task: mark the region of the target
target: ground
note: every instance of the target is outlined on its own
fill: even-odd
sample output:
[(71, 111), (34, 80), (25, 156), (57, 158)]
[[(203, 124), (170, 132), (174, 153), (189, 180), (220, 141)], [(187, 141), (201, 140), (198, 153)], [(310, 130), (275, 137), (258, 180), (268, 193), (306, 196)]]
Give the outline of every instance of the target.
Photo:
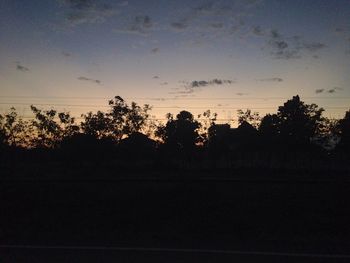
[[(39, 246), (32, 248), (0, 247), (0, 254), (10, 262), (45, 262), (68, 262), (64, 258), (79, 258), (78, 262), (97, 262), (98, 257), (108, 263), (115, 259), (119, 259), (123, 262), (221, 262), (232, 262), (235, 258), (241, 262), (311, 262), (342, 262), (343, 258), (327, 258), (301, 257), (289, 255), (254, 255), (255, 252), (319, 255), (350, 255), (348, 247), (350, 240), (350, 209), (348, 205), (350, 198), (350, 182), (343, 180), (240, 180), (195, 179), (149, 180), (145, 176), (144, 179), (97, 180), (3, 180), (0, 187), (2, 212), (0, 218), (0, 245)], [(105, 247), (134, 248), (185, 249), (198, 249), (201, 251), (150, 251), (69, 249), (69, 247)], [(246, 254), (205, 253), (204, 250), (244, 251)], [(53, 246), (45, 249), (40, 246)]]

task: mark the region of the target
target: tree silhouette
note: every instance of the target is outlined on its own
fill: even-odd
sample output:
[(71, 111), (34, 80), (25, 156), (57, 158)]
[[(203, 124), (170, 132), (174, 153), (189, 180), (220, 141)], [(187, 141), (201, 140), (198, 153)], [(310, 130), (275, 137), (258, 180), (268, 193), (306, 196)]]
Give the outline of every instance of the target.
[(85, 115), (82, 115), (83, 118), (84, 116), (84, 120), (81, 124), (81, 128), (84, 134), (91, 136), (98, 139), (106, 138), (110, 138), (113, 136), (112, 129), (112, 122), (111, 120), (106, 113), (99, 111), (96, 113), (89, 112)]
[(245, 112), (241, 109), (240, 109), (238, 110), (237, 111), (238, 119), (238, 123), (241, 124), (245, 122), (249, 123), (250, 124), (255, 128), (258, 128), (259, 124), (261, 120), (260, 116), (258, 112), (253, 112), (249, 109), (248, 108)]
[(182, 111), (176, 116), (175, 120), (171, 114), (167, 115), (168, 120), (165, 126), (160, 126), (156, 134), (164, 140), (165, 144), (175, 149), (181, 150), (185, 152), (189, 152), (192, 151), (195, 145), (199, 140), (199, 135), (198, 130), (200, 127), (200, 122), (196, 121), (191, 113), (187, 111)]
[(79, 126), (75, 124), (75, 119), (68, 114), (70, 113), (64, 112), (59, 113), (55, 110), (41, 110), (31, 104), (31, 109), (35, 117), (31, 123), (34, 132), (32, 138), (32, 142), (34, 146), (42, 148), (53, 148), (57, 147), (62, 140), (66, 137), (71, 137), (80, 130)]
[(152, 109), (147, 103), (142, 107), (137, 105), (135, 102), (132, 102), (130, 107), (120, 96), (116, 96), (114, 99), (109, 101), (109, 105), (112, 107), (108, 115), (111, 119), (111, 123), (114, 135), (118, 140), (122, 139), (124, 135), (128, 136), (132, 134), (132, 133), (141, 132), (145, 127), (148, 123), (149, 116), (148, 112)]
[(231, 129), (229, 124), (216, 124), (214, 123), (209, 127), (208, 132), (208, 142), (209, 154), (212, 165), (216, 165), (216, 161), (222, 159), (220, 158), (224, 158), (228, 159), (228, 156), (230, 151)]
[(344, 118), (338, 121), (338, 129), (341, 140), (338, 146), (339, 149), (345, 152), (350, 153), (350, 110), (346, 112)]
[[(76, 124), (74, 118), (67, 112), (58, 112), (54, 109), (44, 110), (31, 106), (34, 117), (31, 121), (23, 121), (18, 115), (15, 109), (11, 108), (8, 113), (0, 114), (0, 147), (2, 156), (10, 156), (9, 160), (16, 160), (16, 153), (21, 154), (28, 151), (16, 150), (21, 147), (32, 148), (45, 148), (45, 151), (31, 151), (50, 158), (65, 157), (61, 160), (82, 161), (95, 160), (99, 163), (109, 160), (120, 160), (118, 164), (135, 162), (153, 164), (152, 158), (158, 158), (164, 164), (192, 164), (194, 159), (198, 161), (196, 165), (200, 165), (201, 160), (211, 160), (216, 164), (232, 167), (232, 165), (241, 165), (252, 166), (263, 163), (267, 165), (288, 163), (287, 167), (299, 165), (309, 165), (307, 160), (312, 159), (319, 161), (329, 160), (339, 158), (332, 163), (342, 164), (347, 157), (350, 147), (350, 111), (346, 112), (344, 118), (339, 121), (322, 117), (323, 109), (314, 104), (307, 104), (301, 100), (299, 96), (294, 96), (279, 107), (276, 114), (268, 114), (261, 119), (257, 112), (238, 110), (239, 127), (231, 128), (230, 124), (216, 124), (217, 114), (206, 111), (195, 118), (193, 114), (184, 110), (175, 116), (168, 114), (166, 123), (160, 123), (153, 129), (155, 125), (149, 117), (151, 108), (148, 104), (140, 106), (134, 102), (128, 104), (118, 95), (108, 102), (110, 107), (107, 111), (88, 112), (80, 124)], [(155, 142), (152, 138), (151, 130), (161, 141)]]
[(298, 95), (291, 98), (293, 99), (287, 101), (284, 105), (279, 107), (277, 115), (279, 121), (278, 126), (279, 133), (283, 138), (284, 142), (289, 142), (306, 145), (309, 144), (311, 138), (316, 134), (323, 119), (322, 116), (323, 108), (318, 108), (317, 104), (306, 104), (302, 101)]
[(215, 126), (215, 123), (217, 119), (217, 113), (213, 113), (209, 110), (206, 110), (203, 114), (199, 114), (198, 117), (198, 119), (202, 118), (201, 123), (199, 130), (199, 142), (204, 146), (208, 146), (210, 134), (209, 136), (209, 132), (210, 133), (209, 129), (213, 126)]
[(117, 142), (118, 142), (125, 137), (137, 132), (141, 132), (149, 123), (149, 116), (148, 112), (152, 109), (147, 103), (142, 107), (137, 105), (134, 101), (130, 106), (119, 96), (115, 96), (115, 98), (109, 101), (110, 110), (106, 113), (99, 111), (95, 113), (90, 112), (84, 116), (84, 121), (80, 124), (84, 133), (95, 137), (99, 139), (106, 138), (110, 138)]
[(69, 113), (65, 112), (61, 112), (59, 113), (58, 114), (58, 118), (59, 118), (62, 130), (62, 135), (60, 135), (64, 138), (71, 137), (78, 133), (80, 131), (80, 127), (75, 123), (75, 118), (70, 115)]
[(275, 114), (268, 114), (263, 117), (259, 126), (259, 132), (264, 136), (268, 138), (272, 138), (278, 136), (280, 132), (280, 121), (279, 117)]
[(17, 113), (15, 108), (11, 107), (10, 112), (4, 115), (0, 115), (0, 139), (2, 144), (14, 147), (24, 147), (29, 146), (30, 135), (31, 135), (33, 131), (27, 122), (18, 117), (18, 113)]

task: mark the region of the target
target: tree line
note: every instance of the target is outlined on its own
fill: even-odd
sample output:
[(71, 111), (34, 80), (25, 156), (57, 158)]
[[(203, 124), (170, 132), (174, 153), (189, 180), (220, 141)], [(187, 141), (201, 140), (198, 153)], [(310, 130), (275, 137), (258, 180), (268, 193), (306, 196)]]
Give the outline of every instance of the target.
[(168, 112), (165, 123), (157, 123), (150, 116), (151, 106), (147, 104), (141, 106), (134, 102), (129, 104), (122, 98), (118, 96), (109, 101), (109, 108), (106, 112), (100, 111), (87, 113), (82, 115), (83, 119), (79, 124), (69, 112), (59, 112), (53, 109), (43, 110), (32, 105), (31, 110), (34, 116), (32, 120), (23, 120), (13, 107), (8, 113), (0, 115), (0, 151), (2, 156), (9, 156), (15, 152), (21, 151), (34, 152), (39, 150), (46, 152), (59, 152), (63, 156), (83, 160), (87, 160), (103, 158), (109, 160), (118, 159), (124, 162), (147, 160), (161, 160), (164, 164), (175, 163), (186, 165), (195, 166), (205, 162), (215, 166), (219, 165), (231, 167), (239, 162), (248, 166), (267, 166), (285, 164), (293, 160), (291, 166), (300, 165), (301, 160), (317, 160), (330, 162), (330, 158), (346, 160), (349, 155), (350, 143), (350, 110), (346, 112), (344, 118), (337, 120), (329, 119), (323, 116), (324, 109), (315, 104), (305, 104), (297, 94), (280, 106), (275, 114), (268, 114), (262, 117), (257, 112), (238, 110), (238, 128), (232, 129), (229, 124), (217, 124), (217, 114), (207, 111), (197, 116), (188, 111), (182, 111), (175, 116)]

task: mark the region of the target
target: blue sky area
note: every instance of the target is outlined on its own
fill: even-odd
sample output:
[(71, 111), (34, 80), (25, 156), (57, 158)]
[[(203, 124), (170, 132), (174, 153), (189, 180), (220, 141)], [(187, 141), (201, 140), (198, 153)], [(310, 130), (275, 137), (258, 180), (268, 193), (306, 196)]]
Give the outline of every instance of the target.
[[(96, 109), (107, 101), (103, 98), (119, 95), (142, 104), (147, 102), (155, 106), (152, 114), (162, 118), (166, 112), (176, 112), (183, 108), (197, 108), (193, 113), (209, 107), (223, 118), (234, 118), (236, 108), (251, 108), (263, 113), (274, 112), (277, 106), (290, 97), (298, 94), (308, 102), (314, 102), (325, 108), (328, 116), (341, 117), (350, 103), (350, 2), (345, 0), (265, 0), (197, 1), (138, 0), (122, 1), (100, 0), (62, 0), (40, 1), (1, 0), (0, 5), (0, 70), (1, 112), (9, 107), (6, 103), (17, 103), (25, 116), (27, 109), (25, 104), (66, 104), (59, 106), (76, 114)], [(87, 105), (78, 107), (77, 103)]]

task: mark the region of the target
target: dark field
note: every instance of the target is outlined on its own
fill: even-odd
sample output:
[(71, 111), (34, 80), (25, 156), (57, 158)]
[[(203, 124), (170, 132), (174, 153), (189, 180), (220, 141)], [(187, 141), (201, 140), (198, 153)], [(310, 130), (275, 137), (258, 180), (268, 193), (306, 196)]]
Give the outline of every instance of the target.
[[(170, 181), (164, 180), (121, 180), (57, 181), (2, 181), (0, 190), (1, 200), (0, 245), (65, 246), (155, 248), (250, 251), (333, 255), (340, 254), (350, 254), (349, 246), (350, 242), (350, 183), (346, 181), (282, 180), (254, 180), (174, 179)], [(162, 251), (135, 251), (47, 249), (18, 249), (0, 248), (0, 253), (6, 262), (57, 262), (73, 262), (73, 258), (80, 262), (110, 262), (114, 259), (120, 262), (207, 262), (224, 261), (231, 262), (236, 259), (243, 262), (348, 262), (350, 259), (260, 255), (235, 255), (218, 253)]]

